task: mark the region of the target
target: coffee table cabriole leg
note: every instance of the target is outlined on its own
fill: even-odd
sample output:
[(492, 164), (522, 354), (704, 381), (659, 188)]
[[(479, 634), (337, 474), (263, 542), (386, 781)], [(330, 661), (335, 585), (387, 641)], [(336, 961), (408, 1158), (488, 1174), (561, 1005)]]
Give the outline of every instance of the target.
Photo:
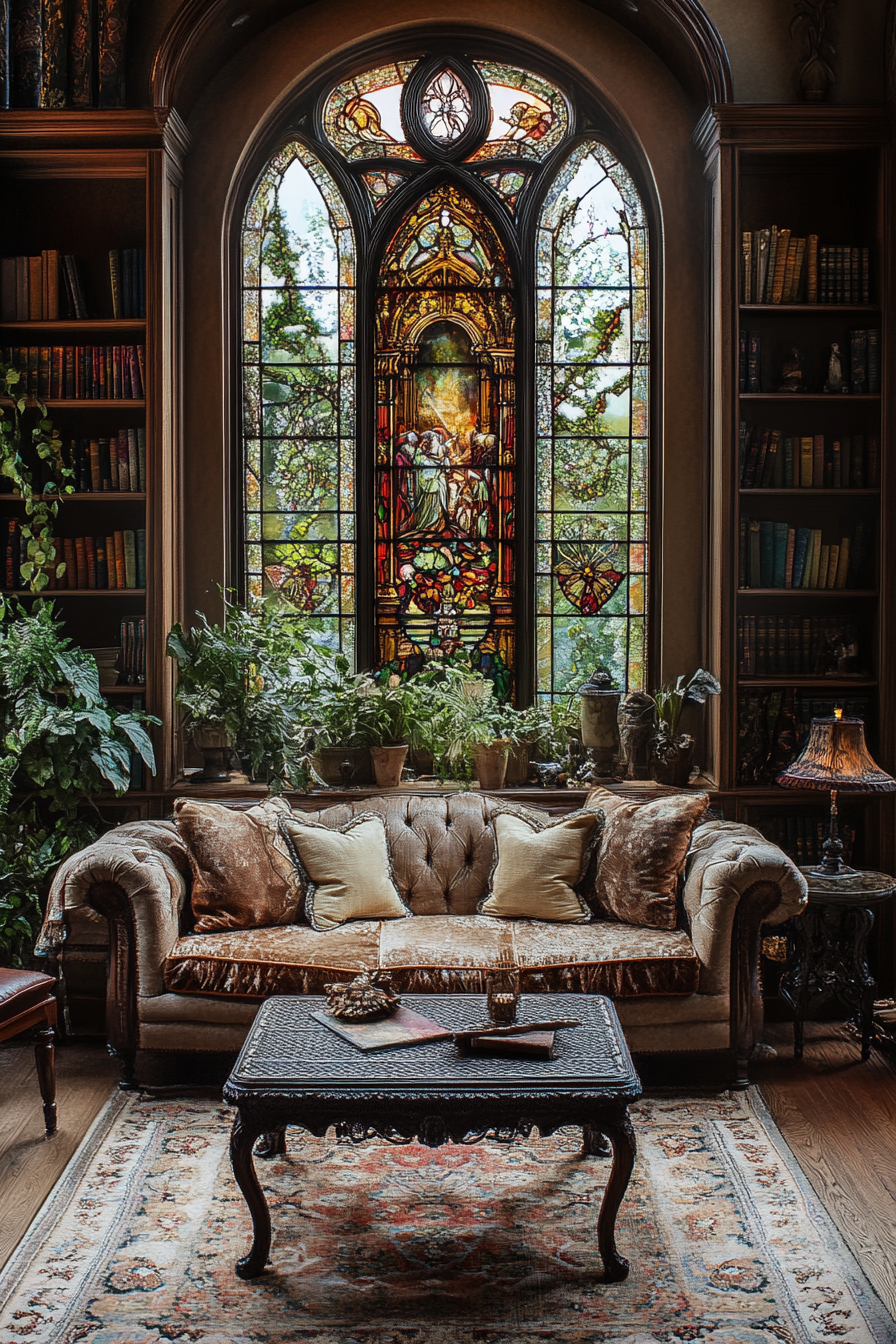
[(262, 1273), (268, 1260), (271, 1241), (271, 1223), (269, 1209), (254, 1167), (253, 1150), (256, 1141), (264, 1131), (258, 1123), (247, 1124), (239, 1110), (234, 1121), (230, 1143), (230, 1157), (235, 1180), (248, 1206), (253, 1226), (253, 1240), (249, 1252), (236, 1263), (235, 1272), (241, 1279), (251, 1279)]
[(630, 1266), (628, 1260), (618, 1254), (615, 1242), (615, 1227), (618, 1211), (633, 1169), (636, 1153), (636, 1142), (633, 1128), (627, 1114), (623, 1113), (611, 1119), (602, 1119), (597, 1125), (584, 1127), (583, 1130), (597, 1129), (609, 1139), (613, 1153), (613, 1161), (608, 1182), (604, 1192), (598, 1219), (598, 1245), (608, 1282), (620, 1282), (628, 1276)]

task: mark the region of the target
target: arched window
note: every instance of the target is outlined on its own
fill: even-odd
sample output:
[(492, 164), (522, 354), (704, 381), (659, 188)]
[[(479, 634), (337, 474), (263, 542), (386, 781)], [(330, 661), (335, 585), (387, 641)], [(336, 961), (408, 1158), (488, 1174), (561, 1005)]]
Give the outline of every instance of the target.
[(646, 674), (649, 319), (647, 222), (634, 179), (603, 140), (583, 129), (595, 120), (579, 93), (520, 66), (455, 53), (412, 56), (347, 76), (298, 110), (295, 134), (265, 168), (246, 208), (243, 236), (243, 374), (245, 583), (250, 600), (274, 594), (312, 616), (362, 664), (411, 673), (434, 659), (479, 667), (503, 694), (561, 696), (602, 663), (622, 687), (643, 686)]

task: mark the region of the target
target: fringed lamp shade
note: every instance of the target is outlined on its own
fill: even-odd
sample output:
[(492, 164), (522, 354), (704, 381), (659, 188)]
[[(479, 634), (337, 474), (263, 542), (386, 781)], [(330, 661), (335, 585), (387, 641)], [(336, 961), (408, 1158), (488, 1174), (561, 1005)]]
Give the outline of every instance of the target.
[(800, 755), (776, 780), (780, 785), (790, 788), (810, 788), (831, 790), (830, 832), (823, 848), (824, 856), (820, 867), (809, 871), (826, 878), (845, 879), (855, 872), (842, 861), (842, 846), (838, 832), (837, 793), (841, 791), (860, 793), (888, 793), (896, 791), (896, 782), (875, 764), (865, 745), (863, 720), (855, 718), (843, 718), (839, 709), (833, 718), (812, 719), (809, 737)]
[(776, 779), (779, 785), (792, 788), (809, 788), (868, 793), (896, 792), (896, 782), (875, 764), (866, 747), (864, 737), (864, 723), (860, 718), (813, 718), (809, 737), (800, 756)]

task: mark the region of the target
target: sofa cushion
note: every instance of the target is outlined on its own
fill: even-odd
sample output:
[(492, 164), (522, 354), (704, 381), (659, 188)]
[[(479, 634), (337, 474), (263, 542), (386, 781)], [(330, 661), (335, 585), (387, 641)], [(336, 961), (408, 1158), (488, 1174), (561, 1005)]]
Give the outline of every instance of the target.
[(296, 866), (306, 891), (305, 911), (309, 922), (315, 931), (326, 931), (351, 920), (405, 918), (412, 914), (399, 896), (392, 878), (385, 828), (381, 816), (361, 813), (336, 830), (297, 816), (282, 817), (281, 830), (290, 846)]
[(197, 933), (291, 924), (301, 915), (303, 891), (296, 871), (278, 828), (279, 819), (291, 811), (283, 799), (272, 798), (242, 813), (219, 804), (179, 798), (174, 804), (174, 820), (189, 857), (192, 874), (191, 904)]
[(350, 978), (362, 969), (388, 969), (399, 992), (485, 992), (487, 975), (514, 960), (520, 967), (523, 992), (596, 992), (618, 997), (689, 994), (697, 989), (698, 959), (685, 932), (628, 928), (613, 922), (577, 925), (446, 915), (405, 920), (353, 922), (322, 934), (301, 926), (182, 937), (165, 962), (164, 985), (170, 993), (266, 997), (271, 994), (324, 993), (324, 984)]
[(249, 996), (261, 998), (276, 994), (323, 993), (325, 983), (352, 978), (361, 971), (375, 969), (378, 963), (379, 923), (375, 921), (356, 921), (322, 933), (303, 925), (200, 935), (192, 934), (179, 939), (166, 959), (164, 969), (165, 989), (174, 993)]
[(490, 893), (479, 906), (480, 913), (497, 917), (517, 917), (564, 922), (587, 922), (591, 917), (589, 908), (573, 889), (580, 880), (586, 865), (589, 844), (596, 828), (597, 813), (583, 811), (546, 826), (538, 826), (520, 817), (499, 812), (494, 818), (497, 860), (492, 876)]
[(706, 793), (668, 795), (644, 804), (626, 800), (599, 786), (588, 794), (585, 807), (602, 809), (606, 818), (597, 852), (593, 881), (587, 880), (583, 891), (597, 916), (631, 925), (673, 930), (678, 922), (677, 893), (693, 831), (709, 804)]
[[(331, 827), (337, 828), (361, 811), (383, 816), (396, 884), (401, 896), (415, 915), (474, 915), (481, 900), (488, 894), (490, 874), (495, 860), (495, 840), (492, 822), (493, 800), (483, 794), (466, 792), (439, 796), (385, 795), (301, 815)], [(545, 820), (545, 812), (517, 807), (516, 814)]]

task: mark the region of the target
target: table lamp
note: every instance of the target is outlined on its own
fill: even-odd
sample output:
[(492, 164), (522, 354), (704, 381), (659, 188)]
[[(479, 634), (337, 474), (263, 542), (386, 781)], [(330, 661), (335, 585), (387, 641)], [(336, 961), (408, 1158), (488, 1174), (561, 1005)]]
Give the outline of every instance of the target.
[(831, 794), (830, 833), (823, 847), (823, 859), (821, 865), (810, 870), (813, 875), (836, 880), (854, 875), (855, 871), (842, 861), (842, 845), (838, 833), (837, 794), (842, 791), (860, 793), (888, 793), (896, 791), (896, 781), (875, 764), (865, 745), (863, 720), (856, 718), (844, 718), (838, 708), (832, 718), (812, 718), (808, 739), (800, 755), (777, 779), (778, 784), (788, 788), (829, 789)]

